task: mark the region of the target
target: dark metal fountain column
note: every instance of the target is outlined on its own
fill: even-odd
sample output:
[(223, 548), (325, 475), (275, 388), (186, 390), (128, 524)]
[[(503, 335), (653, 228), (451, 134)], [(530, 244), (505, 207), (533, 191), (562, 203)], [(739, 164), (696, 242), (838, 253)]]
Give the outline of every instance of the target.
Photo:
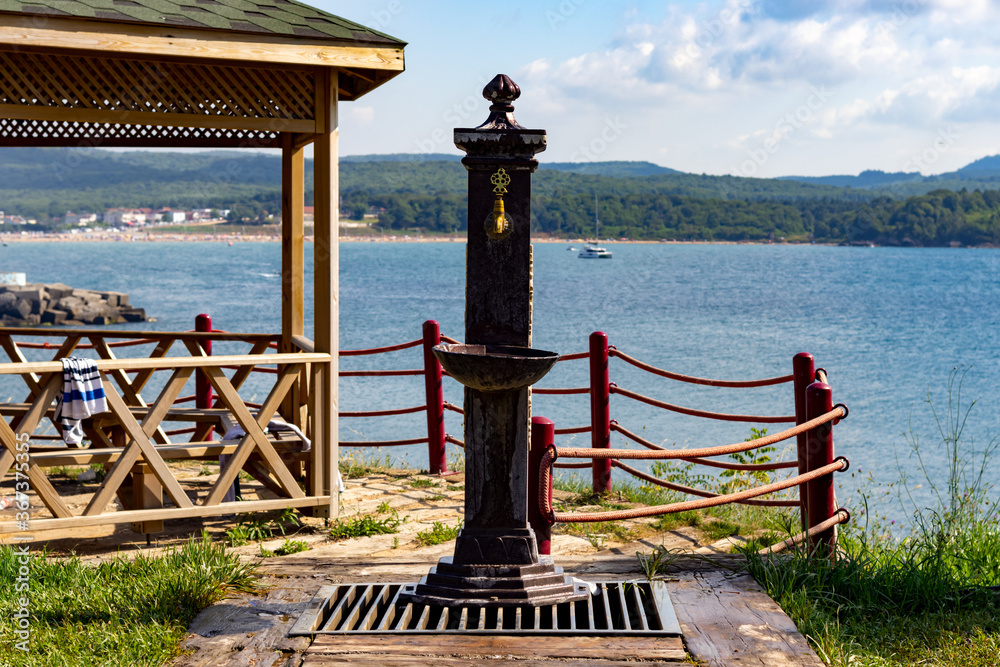
[[(531, 347), (532, 301), (532, 250), (530, 240), (530, 178), (538, 163), (533, 156), (546, 148), (546, 131), (523, 129), (514, 118), (512, 102), (521, 95), (518, 86), (505, 75), (497, 75), (485, 88), (482, 95), (492, 103), (488, 120), (476, 129), (455, 129), (455, 144), (468, 155), (462, 160), (468, 171), (468, 231), (466, 285), (466, 343)], [(523, 564), (537, 562), (537, 547), (527, 525), (527, 462), (530, 418), (530, 388), (496, 394), (465, 388), (465, 441), (481, 444), (466, 450), (466, 491), (465, 524), (455, 552), (455, 563), (497, 562)], [(501, 239), (489, 236), (496, 199), (494, 177), (501, 168), (510, 179), (503, 198), (510, 225)]]
[[(472, 368), (476, 380), (464, 379), (458, 368), (448, 371), (465, 385), (465, 524), (458, 538), (453, 559), (443, 559), (411, 592), (415, 600), (447, 605), (551, 604), (587, 596), (546, 557), (539, 558), (536, 539), (527, 522), (528, 502), (537, 502), (537, 490), (527, 488), (530, 414), (530, 385), (553, 364), (557, 355), (530, 349), (532, 320), (532, 250), (530, 242), (530, 177), (538, 164), (533, 155), (546, 149), (546, 131), (523, 129), (514, 118), (512, 102), (521, 95), (518, 86), (506, 75), (497, 75), (482, 92), (491, 103), (489, 119), (476, 129), (455, 129), (455, 144), (467, 154), (463, 161), (469, 176), (466, 294), (466, 345), (455, 351), (457, 361)], [(535, 363), (526, 357), (548, 356), (547, 367), (533, 380), (508, 384), (503, 390), (474, 384), (490, 375), (506, 375), (517, 366)], [(442, 351), (435, 352), (448, 370)]]

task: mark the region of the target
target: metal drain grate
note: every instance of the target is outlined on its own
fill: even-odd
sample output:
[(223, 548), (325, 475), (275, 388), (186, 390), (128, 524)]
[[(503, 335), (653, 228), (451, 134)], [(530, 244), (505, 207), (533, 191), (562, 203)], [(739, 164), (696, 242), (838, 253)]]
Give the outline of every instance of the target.
[(524, 605), (508, 607), (450, 607), (399, 600), (400, 593), (413, 588), (415, 584), (342, 584), (322, 587), (292, 628), (290, 635), (334, 634), (555, 634), (597, 635), (610, 634), (650, 635), (682, 634), (665, 586), (662, 582), (598, 582), (590, 584), (590, 597), (584, 600), (539, 607)]

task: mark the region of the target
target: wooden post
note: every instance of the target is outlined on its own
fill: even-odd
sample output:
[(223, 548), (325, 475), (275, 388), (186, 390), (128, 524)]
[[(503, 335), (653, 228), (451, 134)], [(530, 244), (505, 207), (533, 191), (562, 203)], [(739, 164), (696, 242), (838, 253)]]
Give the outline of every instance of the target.
[(444, 404), (442, 376), (442, 368), (431, 348), (441, 343), (440, 327), (437, 321), (429, 320), (423, 323), (423, 350), (428, 442), (429, 474), (447, 474), (446, 435), (444, 425)]
[[(610, 393), (608, 337), (605, 332), (595, 332), (590, 335), (589, 345), (592, 449), (610, 448)], [(592, 465), (593, 493), (597, 495), (612, 492), (611, 460), (594, 459)]]
[[(814, 380), (815, 367), (813, 354), (802, 352), (793, 356), (793, 386), (796, 423), (801, 424), (808, 420), (806, 405), (806, 389)], [(797, 435), (797, 447), (798, 469), (800, 475), (808, 471), (808, 432)], [(800, 511), (802, 530), (808, 529), (807, 496), (804, 487), (799, 487)]]
[[(807, 498), (808, 524), (810, 528), (832, 517), (837, 512), (833, 474), (831, 473), (806, 483), (805, 490)], [(833, 423), (829, 422), (808, 431), (808, 468), (811, 471), (834, 462)], [(828, 384), (816, 381), (809, 385), (806, 392), (806, 406), (808, 419), (814, 419), (833, 410), (832, 390)], [(819, 553), (833, 555), (836, 542), (836, 526), (813, 537), (810, 546)]]
[[(282, 136), (282, 218), (282, 327), (281, 352), (288, 353), (297, 351), (293, 343), (293, 337), (304, 335), (304, 148), (296, 143), (297, 135), (285, 132)], [(301, 392), (297, 386), (290, 392), (281, 409), (281, 414), (290, 422), (302, 426), (300, 404)]]
[(534, 532), (538, 545), (538, 554), (543, 555), (551, 555), (551, 525), (546, 517), (542, 516), (539, 493), (548, 493), (550, 506), (552, 498), (551, 476), (548, 490), (543, 491), (540, 487), (540, 462), (547, 448), (554, 444), (554, 423), (550, 419), (536, 415), (531, 421), (531, 430), (528, 469), (528, 519), (529, 525)]
[[(132, 485), (132, 505), (131, 509), (140, 510), (158, 509), (163, 507), (162, 492), (162, 486), (149, 465), (144, 463), (138, 463), (131, 468)], [(132, 528), (134, 532), (146, 534), (163, 532), (163, 520), (132, 522)]]
[[(196, 407), (200, 409), (208, 409), (213, 407), (213, 389), (204, 371), (199, 368), (196, 372)], [(212, 332), (212, 321), (210, 316), (206, 314), (198, 314), (195, 321), (195, 331), (200, 332)], [(210, 357), (212, 353), (212, 340), (199, 341), (200, 346), (205, 352)], [(209, 428), (205, 436), (205, 440), (212, 440), (214, 428)]]
[(331, 518), (339, 513), (339, 497), (337, 481), (338, 455), (338, 408), (339, 293), (338, 272), (339, 268), (338, 161), (338, 72), (332, 69), (322, 69), (317, 76), (317, 133), (314, 143), (315, 214), (314, 229), (314, 275), (315, 351), (332, 355), (329, 364), (314, 364), (312, 385), (313, 409), (313, 484), (312, 495), (331, 496), (330, 506), (321, 509), (321, 515)]

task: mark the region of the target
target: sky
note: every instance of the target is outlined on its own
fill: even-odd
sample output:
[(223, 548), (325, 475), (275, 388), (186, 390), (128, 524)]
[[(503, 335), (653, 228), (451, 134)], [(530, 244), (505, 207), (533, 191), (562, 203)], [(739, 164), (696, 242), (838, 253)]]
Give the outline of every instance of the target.
[(600, 0), (508, 0), (504, 2), (405, 0), (305, 0), (311, 5), (405, 40), (406, 72), (358, 100), (340, 105), (341, 155), (400, 153), (455, 153), (452, 129), (479, 125), (488, 115), (488, 106), (481, 96), (482, 87), (497, 73), (508, 74), (522, 89), (514, 114), (523, 127), (547, 130), (548, 150), (537, 157), (549, 162), (646, 161), (691, 173), (749, 176), (856, 174), (867, 169), (935, 174), (955, 170), (979, 158), (1000, 153), (1000, 3), (981, 0), (725, 0), (667, 2)]

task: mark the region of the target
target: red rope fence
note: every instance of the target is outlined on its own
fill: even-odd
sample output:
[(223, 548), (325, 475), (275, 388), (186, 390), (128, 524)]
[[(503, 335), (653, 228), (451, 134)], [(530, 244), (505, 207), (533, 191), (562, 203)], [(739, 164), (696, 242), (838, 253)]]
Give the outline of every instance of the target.
[(394, 345), (373, 348), (350, 350), (340, 350), (338, 354), (343, 357), (346, 356), (359, 356), (379, 354), (401, 350), (416, 347), (424, 343), (421, 338), (416, 340)]
[(793, 423), (797, 420), (795, 416), (772, 416), (738, 415), (705, 411), (682, 407), (647, 397), (643, 395), (611, 385), (610, 393), (617, 394), (660, 408), (686, 415), (724, 421), (755, 423)]
[[(766, 471), (798, 467), (796, 462), (780, 462), (757, 464), (741, 464), (722, 462), (709, 459), (694, 457), (682, 457), (681, 460), (692, 463), (700, 464), (723, 469), (749, 471)], [(629, 431), (613, 420), (611, 430), (618, 432), (639, 444), (656, 451), (668, 451), (667, 448), (657, 445)]]
[(801, 543), (808, 539), (813, 538), (841, 523), (845, 523), (850, 520), (851, 516), (850, 512), (844, 508), (839, 508), (833, 516), (826, 520), (798, 534), (783, 541), (757, 551), (758, 555), (766, 555), (781, 552), (790, 547)]
[(544, 455), (541, 463), (539, 496), (543, 513), (552, 522), (569, 522), (586, 523), (632, 519), (706, 508), (725, 504), (736, 503), (806, 483), (831, 473), (847, 469), (849, 465), (846, 459), (839, 457), (832, 463), (794, 477), (743, 491), (695, 500), (678, 502), (665, 505), (592, 513), (572, 513), (554, 512), (551, 503), (548, 499), (548, 487), (550, 483), (552, 465), (557, 457), (556, 448), (552, 447)]
[(409, 414), (428, 410), (426, 405), (421, 405), (408, 408), (404, 408), (378, 411), (342, 411), (338, 413), (340, 417), (351, 418), (379, 417)]
[[(719, 494), (665, 481), (636, 469), (617, 460), (613, 460), (611, 464), (634, 476), (657, 486), (687, 494), (709, 498), (719, 497)], [(766, 506), (799, 507), (801, 503), (797, 500), (745, 500), (736, 502), (749, 505)]]
[(793, 374), (760, 380), (746, 381), (728, 381), (700, 378), (667, 371), (642, 362), (620, 351), (616, 348), (609, 346), (609, 356), (620, 358), (627, 363), (653, 374), (678, 381), (687, 383), (710, 386), (736, 388), (751, 388), (769, 386), (786, 383), (793, 381)]

